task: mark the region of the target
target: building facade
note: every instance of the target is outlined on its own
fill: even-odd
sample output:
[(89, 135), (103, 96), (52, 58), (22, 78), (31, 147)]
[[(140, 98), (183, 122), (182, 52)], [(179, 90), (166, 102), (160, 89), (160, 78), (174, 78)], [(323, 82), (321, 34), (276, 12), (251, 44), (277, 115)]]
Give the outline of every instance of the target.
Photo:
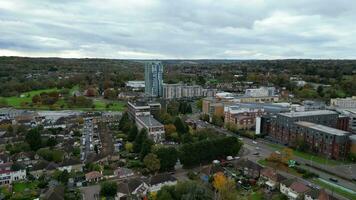
[(163, 98), (167, 99), (171, 99), (190, 98), (194, 98), (203, 96), (202, 90), (203, 90), (201, 86), (197, 85), (193, 85), (175, 84), (164, 84), (163, 89)]
[(236, 125), (237, 129), (250, 129), (254, 127), (256, 123), (256, 118), (261, 116), (265, 114), (265, 112), (263, 108), (248, 108), (237, 106), (228, 106), (230, 107), (226, 107), (226, 109), (224, 119), (225, 123), (230, 123)]
[(25, 180), (26, 178), (26, 171), (24, 170), (15, 171), (9, 170), (1, 170), (0, 173), (0, 185), (12, 184), (15, 181)]
[(353, 97), (343, 98), (335, 98), (330, 100), (330, 106), (337, 108), (356, 108), (356, 96), (351, 96)]
[(344, 158), (349, 153), (349, 132), (337, 129), (339, 122), (339, 115), (337, 112), (329, 110), (319, 110), (315, 111), (295, 112), (281, 113), (271, 116), (263, 116), (261, 119), (262, 134), (267, 134), (270, 139), (288, 146), (295, 147), (301, 143), (304, 143), (307, 148), (306, 150), (331, 158), (336, 159)]
[(143, 129), (144, 128), (147, 130), (149, 138), (153, 140), (156, 143), (162, 142), (164, 137), (165, 130), (164, 129), (164, 125), (159, 122), (151, 116), (149, 115), (145, 115), (147, 116), (138, 116), (136, 119), (136, 124), (139, 130)]
[(145, 65), (145, 93), (147, 96), (154, 97), (161, 97), (163, 94), (163, 66), (161, 62), (155, 61), (150, 61), (152, 62), (147, 62)]

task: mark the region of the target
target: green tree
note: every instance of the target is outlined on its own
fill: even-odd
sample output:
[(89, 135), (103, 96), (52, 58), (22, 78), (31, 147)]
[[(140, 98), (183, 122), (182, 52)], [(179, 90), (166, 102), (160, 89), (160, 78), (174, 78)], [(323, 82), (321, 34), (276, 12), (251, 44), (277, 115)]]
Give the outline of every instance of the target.
[(133, 149), (135, 153), (140, 153), (141, 151), (143, 142), (147, 139), (147, 130), (144, 128), (143, 128), (136, 137), (134, 143), (134, 147)]
[(131, 128), (128, 135), (128, 141), (132, 142), (133, 141), (134, 141), (136, 137), (138, 132), (138, 129), (135, 123)]
[(160, 161), (160, 166), (161, 164), (160, 170), (163, 171), (168, 171), (174, 169), (174, 167), (176, 163), (178, 158), (178, 154), (177, 150), (173, 147), (161, 147), (154, 151)]
[(216, 125), (217, 126), (222, 127), (224, 123), (223, 118), (221, 116), (213, 115), (212, 120), (212, 124)]
[(39, 128), (32, 128), (26, 135), (26, 139), (25, 137), (26, 142), (30, 145), (31, 150), (37, 151), (40, 147), (41, 149), (42, 143), (41, 134)]
[(179, 134), (181, 135), (187, 132), (188, 132), (188, 128), (186, 124), (182, 121), (180, 117), (176, 117), (174, 122), (174, 126), (175, 126), (178, 133)]
[(164, 190), (160, 190), (157, 194), (157, 200), (174, 200), (170, 193), (169, 192), (169, 191), (162, 189)]
[(126, 133), (130, 130), (131, 126), (129, 125), (131, 125), (131, 121), (130, 120), (127, 112), (124, 112), (119, 122), (119, 127), (118, 125), (119, 130), (124, 131), (122, 132)]
[(141, 161), (149, 152), (150, 154), (151, 150), (151, 149), (154, 144), (154, 142), (152, 140), (148, 139), (146, 139), (142, 144), (140, 154)]
[(160, 168), (160, 160), (158, 159), (156, 154), (150, 153), (147, 155), (146, 155), (144, 159), (143, 160), (143, 161), (145, 165), (150, 171), (151, 172), (157, 172)]
[(100, 192), (100, 195), (104, 197), (115, 197), (117, 193), (117, 183), (112, 181), (108, 181), (101, 184)]

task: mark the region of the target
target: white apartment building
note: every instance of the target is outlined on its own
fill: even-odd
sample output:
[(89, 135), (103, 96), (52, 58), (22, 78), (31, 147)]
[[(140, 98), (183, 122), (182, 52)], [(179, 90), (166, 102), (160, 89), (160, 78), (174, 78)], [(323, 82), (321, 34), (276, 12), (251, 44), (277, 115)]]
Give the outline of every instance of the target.
[(356, 96), (352, 96), (354, 97), (342, 98), (335, 98), (330, 100), (330, 106), (337, 108), (355, 108), (356, 110)]
[(26, 171), (24, 170), (15, 171), (9, 170), (3, 170), (1, 171), (0, 172), (0, 185), (12, 184), (15, 181), (24, 180), (26, 177)]
[(261, 88), (246, 89), (245, 94), (246, 96), (255, 97), (262, 97), (275, 96), (275, 88), (273, 87), (259, 87)]
[(164, 84), (163, 89), (163, 98), (168, 99), (190, 98), (191, 98), (204, 96), (203, 95), (203, 91), (202, 87), (198, 85), (194, 85), (176, 84)]

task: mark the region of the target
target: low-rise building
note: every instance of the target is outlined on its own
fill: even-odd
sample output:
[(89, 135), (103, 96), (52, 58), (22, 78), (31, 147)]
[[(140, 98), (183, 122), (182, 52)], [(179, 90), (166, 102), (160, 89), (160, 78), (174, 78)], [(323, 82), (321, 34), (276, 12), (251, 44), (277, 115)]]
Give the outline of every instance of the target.
[(26, 170), (20, 170), (16, 171), (10, 170), (0, 170), (0, 185), (12, 184), (15, 181), (25, 180), (26, 178)]
[(128, 105), (128, 111), (129, 117), (133, 120), (135, 120), (137, 116), (141, 116), (154, 115), (160, 112), (161, 108), (161, 104), (160, 103), (152, 102), (140, 101), (136, 101), (130, 102), (129, 100)]
[(85, 180), (90, 183), (93, 182), (97, 182), (103, 179), (103, 175), (99, 172), (97, 171), (94, 171), (90, 172), (86, 174), (85, 175)]
[(304, 196), (304, 200), (338, 200), (337, 198), (333, 196), (328, 194), (324, 189), (319, 189), (313, 188), (307, 192)]
[(150, 189), (149, 187), (150, 192), (156, 192), (160, 190), (163, 186), (172, 186), (177, 184), (177, 179), (171, 175), (167, 173), (162, 173), (164, 174), (158, 174), (150, 178), (149, 183)]
[(225, 118), (224, 122), (234, 124), (239, 129), (250, 129), (254, 127), (256, 123), (256, 118), (261, 116), (265, 114), (265, 113), (264, 109), (256, 108), (249, 108), (237, 106), (230, 106), (225, 108)]
[(280, 183), (281, 182), (285, 180), (286, 180), (286, 178), (280, 174), (276, 172), (277, 171), (271, 168), (264, 168), (263, 170), (262, 168), (260, 175), (260, 179), (262, 182), (262, 184), (266, 186), (268, 190), (272, 190), (279, 189)]
[(164, 125), (159, 122), (151, 116), (149, 115), (145, 115), (147, 116), (140, 116), (136, 117), (136, 124), (139, 130), (143, 129), (144, 128), (147, 130), (149, 138), (150, 138), (155, 142), (157, 143), (163, 141), (165, 131), (164, 129)]
[(282, 181), (280, 184), (280, 192), (285, 195), (291, 200), (304, 199), (305, 194), (311, 190), (312, 189), (295, 179), (289, 179)]

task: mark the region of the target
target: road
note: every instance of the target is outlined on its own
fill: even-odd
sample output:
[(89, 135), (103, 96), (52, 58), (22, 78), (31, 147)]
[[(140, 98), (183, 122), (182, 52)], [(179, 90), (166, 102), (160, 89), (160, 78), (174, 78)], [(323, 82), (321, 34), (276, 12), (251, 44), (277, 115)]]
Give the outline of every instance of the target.
[[(253, 140), (245, 137), (241, 137), (223, 128), (215, 126), (206, 122), (197, 119), (196, 115), (190, 117), (190, 119), (195, 121), (198, 125), (202, 127), (211, 128), (218, 132), (226, 135), (231, 136), (237, 137), (244, 142), (244, 147), (243, 145), (244, 151), (248, 151), (248, 155), (245, 155), (248, 159), (257, 162), (257, 161), (268, 157), (271, 153), (276, 150), (269, 146), (270, 142), (266, 140), (262, 139)], [(325, 180), (329, 180), (329, 178), (333, 178), (338, 180), (337, 185), (344, 187), (351, 190), (356, 191), (356, 184), (351, 181), (346, 180), (330, 174), (324, 172), (304, 165), (306, 163), (310, 163), (310, 161), (299, 157), (295, 157), (296, 161), (302, 164), (301, 167), (309, 170), (319, 175), (319, 177)], [(351, 170), (350, 176), (355, 175), (356, 166), (350, 166)], [(335, 171), (335, 166), (324, 166), (324, 168), (328, 168), (332, 171)], [(258, 151), (259, 155), (252, 155)]]
[(85, 140), (85, 143), (83, 147), (83, 154), (82, 161), (84, 162), (86, 161), (91, 150), (90, 147), (91, 141), (93, 140), (92, 135), (93, 137), (93, 123), (91, 118), (85, 118), (84, 121), (84, 127), (83, 132)]

